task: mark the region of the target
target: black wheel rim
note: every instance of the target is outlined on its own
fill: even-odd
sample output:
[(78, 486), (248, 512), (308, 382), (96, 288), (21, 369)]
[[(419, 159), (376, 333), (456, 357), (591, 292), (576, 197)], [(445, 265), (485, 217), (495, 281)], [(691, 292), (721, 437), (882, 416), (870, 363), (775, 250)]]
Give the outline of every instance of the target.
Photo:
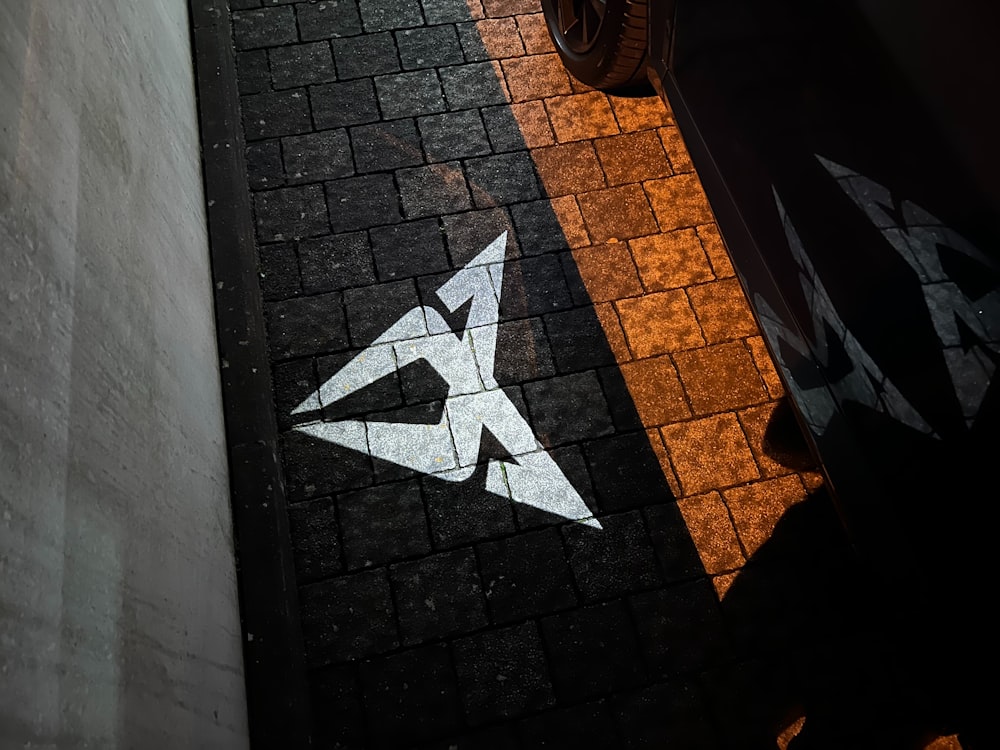
[(556, 0), (558, 15), (558, 25), (560, 33), (570, 51), (580, 54), (588, 52), (596, 42), (600, 28), (605, 18), (607, 6), (605, 0)]

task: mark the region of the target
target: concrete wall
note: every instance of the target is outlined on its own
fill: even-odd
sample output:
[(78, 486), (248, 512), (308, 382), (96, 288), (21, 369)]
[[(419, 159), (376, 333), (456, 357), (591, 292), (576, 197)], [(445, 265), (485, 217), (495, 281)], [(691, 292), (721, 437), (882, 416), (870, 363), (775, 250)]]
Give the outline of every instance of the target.
[(245, 748), (246, 717), (234, 559), (186, 0), (0, 0), (0, 747)]

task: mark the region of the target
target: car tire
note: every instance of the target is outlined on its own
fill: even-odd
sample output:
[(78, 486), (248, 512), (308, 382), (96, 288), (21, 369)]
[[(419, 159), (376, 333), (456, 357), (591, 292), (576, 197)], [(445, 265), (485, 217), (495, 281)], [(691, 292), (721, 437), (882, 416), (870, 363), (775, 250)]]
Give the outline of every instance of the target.
[[(550, 35), (566, 68), (576, 79), (589, 86), (607, 91), (631, 88), (648, 83), (646, 74), (647, 54), (647, 20), (648, 0), (548, 0), (542, 0), (542, 6)], [(595, 32), (594, 21), (599, 21)]]

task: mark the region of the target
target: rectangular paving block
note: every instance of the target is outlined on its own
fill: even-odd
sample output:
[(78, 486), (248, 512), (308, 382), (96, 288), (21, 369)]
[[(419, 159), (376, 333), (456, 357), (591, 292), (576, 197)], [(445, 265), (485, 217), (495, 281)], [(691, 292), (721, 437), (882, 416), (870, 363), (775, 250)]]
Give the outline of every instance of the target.
[(553, 682), (558, 699), (571, 703), (590, 699), (635, 687), (645, 681), (646, 669), (639, 643), (627, 608), (621, 599), (581, 608), (541, 619), (541, 628), (551, 666)]
[(455, 641), (453, 645), (461, 695), (467, 721), (473, 726), (506, 718), (518, 717), (554, 704), (554, 698), (537, 625), (531, 621), (508, 628), (492, 630)]
[(291, 506), (288, 512), (297, 581), (305, 583), (331, 577), (342, 570), (340, 541), (335, 506), (332, 498), (319, 498)]
[(422, 483), (434, 546), (438, 549), (445, 549), (486, 539), (509, 535), (516, 531), (511, 500), (507, 496), (484, 492), (486, 468), (485, 463), (469, 478), (459, 482), (448, 481), (448, 473), (424, 477)]
[(263, 47), (273, 47), (298, 41), (294, 9), (290, 6), (273, 7), (236, 11), (232, 13), (233, 31), (236, 47), (241, 50)]
[(642, 516), (636, 511), (601, 517), (602, 531), (577, 524), (564, 526), (562, 530), (567, 547), (569, 559), (578, 588), (585, 600), (590, 601), (619, 596), (625, 593), (653, 587), (660, 583), (661, 577)]
[(299, 596), (303, 634), (308, 662), (313, 667), (342, 662), (391, 650), (397, 647), (399, 643), (385, 568), (335, 578), (301, 587)]
[(349, 0), (323, 0), (319, 2), (302, 2), (295, 5), (299, 33), (303, 41), (323, 40), (346, 36), (354, 36), (361, 32), (361, 23), (356, 3)]
[(348, 347), (347, 329), (341, 293), (330, 293), (273, 302), (267, 306), (266, 314), (271, 358), (277, 360), (342, 350)]
[(374, 747), (390, 749), (412, 746), (416, 743), (451, 734), (461, 729), (462, 721), (456, 674), (447, 644), (434, 644), (364, 661), (359, 667), (364, 705), (372, 735)]
[(285, 89), (335, 81), (337, 77), (331, 48), (328, 42), (321, 41), (272, 48), (268, 52), (272, 84), (275, 89)]
[(454, 25), (448, 24), (406, 29), (395, 32), (395, 37), (402, 67), (407, 70), (447, 66), (464, 63), (465, 60)]
[(324, 129), (342, 127), (373, 122), (380, 119), (380, 115), (373, 83), (371, 79), (358, 79), (349, 81), (319, 85), (309, 87), (309, 99), (313, 121), (318, 129)]
[(481, 543), (477, 548), (486, 595), (493, 621), (503, 624), (572, 607), (577, 603), (572, 573), (566, 558), (561, 538), (556, 528), (520, 534), (513, 538)]
[(255, 193), (254, 198), (254, 206), (258, 239), (262, 242), (271, 242), (317, 236), (329, 233), (329, 223), (322, 186), (308, 185), (300, 187), (281, 188), (270, 191)]
[(397, 190), (391, 174), (372, 174), (324, 183), (329, 213), (330, 225), (334, 233), (342, 233), (402, 221), (402, 217)]
[(376, 280), (372, 252), (367, 232), (358, 231), (334, 235), (303, 239), (297, 245), (301, 283), (304, 294), (314, 294), (373, 284)]
[(241, 97), (241, 112), (245, 135), (248, 141), (298, 134), (308, 132), (312, 129), (308, 98), (305, 89), (296, 88), (281, 91), (250, 94)]
[(336, 505), (342, 531), (344, 558), (349, 569), (366, 568), (428, 553), (431, 549), (425, 512), (419, 482), (412, 480), (399, 484), (383, 484), (339, 495)]
[(487, 624), (486, 605), (474, 554), (471, 549), (465, 548), (452, 551), (439, 553), (419, 560), (392, 565), (390, 575), (397, 604), (403, 644), (417, 644), (432, 639), (473, 631)]

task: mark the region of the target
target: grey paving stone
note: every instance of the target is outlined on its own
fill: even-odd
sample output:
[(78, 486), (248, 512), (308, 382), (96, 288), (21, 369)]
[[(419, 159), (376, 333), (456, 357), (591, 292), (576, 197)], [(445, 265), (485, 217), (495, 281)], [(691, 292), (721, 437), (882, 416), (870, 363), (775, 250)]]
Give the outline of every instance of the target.
[(460, 162), (448, 162), (415, 168), (399, 170), (396, 174), (405, 216), (411, 219), (448, 214), (471, 208), (471, 202)]
[(582, 446), (588, 462), (595, 492), (602, 509), (608, 512), (618, 511), (662, 502), (664, 498), (670, 498), (670, 491), (662, 474), (662, 470), (645, 433), (640, 431), (589, 441)]
[(595, 373), (590, 371), (526, 383), (523, 387), (535, 431), (543, 445), (555, 445), (600, 437), (611, 433), (613, 428), (604, 397)]
[(508, 261), (504, 270), (501, 305), (501, 317), (506, 318), (515, 318), (535, 316), (571, 307), (572, 301), (564, 277), (563, 270), (558, 258), (552, 254)]
[(512, 224), (506, 208), (495, 208), (483, 210), (473, 211), (444, 217), (442, 223), (450, 256), (455, 267), (463, 267), (504, 232), (508, 232), (506, 254), (507, 258), (515, 257), (517, 253), (517, 243)]
[(439, 72), (448, 106), (450, 110), (460, 110), (477, 108), (506, 102), (506, 95), (492, 64), (488, 62), (478, 62), (448, 67), (439, 68)]
[(705, 579), (632, 596), (630, 602), (649, 669), (662, 677), (698, 673), (729, 661), (732, 656), (714, 588), (710, 581)]
[(318, 498), (311, 501), (291, 505), (288, 510), (290, 533), (297, 581), (307, 583), (332, 576), (339, 573), (342, 569), (336, 512), (332, 498)]
[(393, 614), (393, 606), (385, 569), (379, 569), (340, 577), (300, 587), (299, 594), (302, 627), (307, 663), (313, 667), (346, 661), (385, 652), (399, 646)]
[(339, 292), (268, 303), (266, 310), (268, 337), (271, 355), (274, 360), (340, 350), (347, 348), (348, 341), (344, 315)]
[(567, 250), (567, 242), (559, 222), (548, 200), (541, 200), (510, 206), (511, 213), (518, 235), (523, 255), (534, 255), (554, 251)]
[(534, 200), (541, 197), (531, 155), (525, 152), (514, 152), (471, 159), (466, 163), (468, 178), (476, 206), (482, 208)]
[(530, 621), (524, 624), (497, 630), (492, 630), (455, 641), (453, 648), (461, 695), (468, 724), (475, 726), (501, 719), (516, 717), (554, 705), (554, 698), (542, 647), (536, 624)]
[(490, 146), (481, 120), (476, 110), (464, 111), (421, 117), (418, 122), (425, 152), (429, 161), (434, 162), (482, 155), (490, 153)]
[(312, 128), (308, 98), (304, 89), (291, 89), (279, 92), (268, 92), (242, 96), (241, 101), (242, 118), (247, 141), (309, 132)]
[[(722, 741), (713, 728), (709, 710), (695, 685), (687, 682), (672, 681), (614, 697), (612, 701), (613, 712), (620, 726), (628, 727), (625, 746), (626, 750), (667, 747), (682, 747), (686, 750), (711, 750), (731, 746)], [(753, 747), (738, 741), (731, 747)]]
[(602, 696), (639, 685), (646, 677), (639, 643), (625, 605), (620, 599), (547, 617), (541, 620), (541, 628), (547, 651), (556, 695), (560, 701), (574, 702)]
[(298, 295), (301, 290), (298, 263), (294, 247), (291, 243), (280, 243), (272, 245), (262, 245), (259, 249), (259, 277), (263, 296), (267, 301), (285, 299)]
[(486, 47), (474, 21), (468, 21), (456, 24), (456, 29), (458, 33), (465, 60), (469, 62), (485, 61), (492, 58)]
[(351, 146), (346, 130), (338, 129), (324, 131), (297, 136), (290, 136), (282, 139), (282, 150), (286, 174), (289, 182), (300, 182), (333, 179), (350, 176), (354, 173)]
[(602, 531), (576, 524), (568, 525), (562, 528), (578, 589), (586, 600), (607, 598), (654, 586), (661, 581), (653, 551), (640, 514), (634, 511), (629, 513), (601, 517)]
[(404, 117), (412, 117), (440, 112), (445, 109), (443, 97), (436, 73), (432, 68), (376, 77), (374, 80), (382, 114), (385, 119), (394, 119)]
[(342, 80), (366, 77), (400, 71), (400, 65), (392, 35), (387, 32), (332, 40), (332, 45), (338, 76)]
[(384, 484), (341, 495), (337, 502), (343, 538), (345, 560), (349, 569), (369, 567), (429, 552), (431, 548), (419, 482), (411, 481), (400, 484)]
[(405, 119), (357, 126), (350, 129), (358, 171), (362, 173), (391, 170), (397, 168), (422, 164), (424, 160), (419, 137), (413, 120)]
[(605, 701), (596, 701), (571, 708), (552, 709), (519, 722), (518, 729), (521, 737), (526, 746), (536, 748), (560, 749), (585, 748), (616, 748), (620, 746), (610, 708)]
[(317, 84), (337, 80), (331, 49), (328, 42), (323, 41), (272, 48), (268, 51), (273, 88), (280, 89), (305, 86), (309, 84)]
[(318, 385), (313, 359), (300, 359), (276, 363), (272, 367), (272, 390), (274, 398), (274, 405), (279, 429), (284, 430), (290, 429), (300, 419), (291, 417), (291, 412), (317, 389)]
[(262, 4), (261, 0), (230, 0), (229, 6), (231, 11), (253, 9), (261, 6)]
[(379, 120), (379, 113), (373, 85), (370, 79), (356, 80), (310, 87), (309, 92), (313, 119), (317, 128), (322, 129), (334, 128), (373, 122)]
[(360, 675), (363, 687), (365, 708), (371, 728), (375, 748), (411, 747), (416, 743), (458, 731), (461, 726), (461, 715), (456, 676), (447, 644), (435, 644), (361, 662)]
[(646, 508), (644, 512), (651, 540), (662, 570), (665, 580), (669, 582), (688, 579), (701, 575), (705, 572), (698, 553), (679, 508), (675, 502), (667, 502)]
[(261, 190), (280, 186), (285, 183), (281, 154), (280, 140), (273, 139), (248, 143), (245, 149), (248, 179), (251, 190)]
[(407, 70), (445, 66), (465, 62), (454, 25), (438, 25), (426, 27), (405, 29), (394, 33), (403, 69)]
[(384, 332), (404, 314), (420, 304), (415, 282), (411, 279), (394, 282), (384, 283), (369, 287), (347, 290), (344, 294), (344, 299), (351, 339), (355, 347), (365, 347)]
[(572, 607), (577, 603), (572, 574), (564, 553), (562, 542), (557, 529), (550, 528), (492, 542), (484, 542), (477, 547), (485, 590), (493, 622), (503, 624)]
[(258, 239), (262, 242), (272, 242), (326, 234), (329, 230), (325, 200), (322, 187), (310, 185), (299, 187), (278, 189), (270, 191), (256, 193), (253, 197), (255, 220)]
[(472, 549), (464, 548), (436, 554), (416, 561), (395, 564), (389, 570), (397, 605), (403, 644), (412, 645), (436, 638), (472, 631), (488, 624), (483, 593)]
[(482, 115), (493, 150), (498, 153), (513, 151), (526, 151), (527, 147), (519, 125), (509, 105), (504, 105), (487, 107), (481, 110)]
[(268, 64), (267, 53), (266, 49), (257, 49), (238, 53), (236, 54), (238, 90), (239, 94), (249, 94), (267, 91), (270, 87), (270, 72)]
[(358, 0), (359, 7), (365, 31), (374, 32), (396, 29), (400, 29), (423, 25), (424, 21), (419, 3), (408, 0)]
[(497, 336), (497, 351), (494, 369), (495, 378), (500, 385), (518, 383), (547, 377), (556, 374), (545, 330), (541, 318), (529, 318), (501, 323), (498, 327)]
[(448, 482), (431, 476), (423, 478), (423, 489), (430, 523), (432, 539), (436, 548), (442, 549), (515, 532), (510, 499), (484, 491), (487, 465), (483, 464), (470, 478), (462, 482)]
[[(403, 403), (398, 374), (395, 370), (389, 375), (340, 399), (323, 398), (322, 408), (323, 418), (329, 420), (356, 419), (368, 417), (375, 417), (376, 413), (401, 407)], [(322, 357), (316, 359), (316, 367), (320, 385), (324, 383), (338, 372), (351, 360), (359, 354), (360, 350), (351, 350)]]
[(375, 277), (370, 245), (365, 231), (302, 240), (298, 246), (299, 260), (303, 291), (307, 294), (337, 290), (374, 283)]
[(614, 365), (616, 360), (608, 344), (604, 332), (591, 306), (559, 312), (545, 316), (544, 320), (557, 370), (561, 373), (577, 372), (606, 365)]
[(309, 41), (357, 35), (362, 31), (360, 18), (354, 0), (322, 0), (318, 2), (296, 3), (296, 12), (299, 30), (302, 40)]
[(427, 24), (442, 24), (470, 20), (470, 11), (466, 0), (421, 0)]
[(291, 431), (281, 435), (282, 451), (282, 465), (285, 471), (287, 493), (290, 501), (295, 502), (366, 486), (372, 484), (372, 467), (369, 459), (352, 450), (319, 440), (299, 432)]
[(376, 174), (350, 178), (325, 183), (331, 226), (335, 234), (386, 224), (396, 223), (402, 220), (398, 194), (392, 176), (388, 174)]
[(233, 30), (236, 48), (240, 50), (263, 47), (271, 47), (298, 42), (298, 37), (293, 9), (287, 6), (232, 12)]
[(385, 281), (449, 269), (449, 263), (440, 228), (436, 219), (426, 219), (418, 221), (376, 228), (370, 232), (375, 263), (380, 279)]
[(339, 748), (345, 750), (364, 747), (366, 743), (365, 719), (356, 665), (347, 664), (326, 667), (311, 671), (308, 676), (312, 706), (322, 706), (321, 718), (314, 722), (316, 733), (314, 738), (320, 747)]

